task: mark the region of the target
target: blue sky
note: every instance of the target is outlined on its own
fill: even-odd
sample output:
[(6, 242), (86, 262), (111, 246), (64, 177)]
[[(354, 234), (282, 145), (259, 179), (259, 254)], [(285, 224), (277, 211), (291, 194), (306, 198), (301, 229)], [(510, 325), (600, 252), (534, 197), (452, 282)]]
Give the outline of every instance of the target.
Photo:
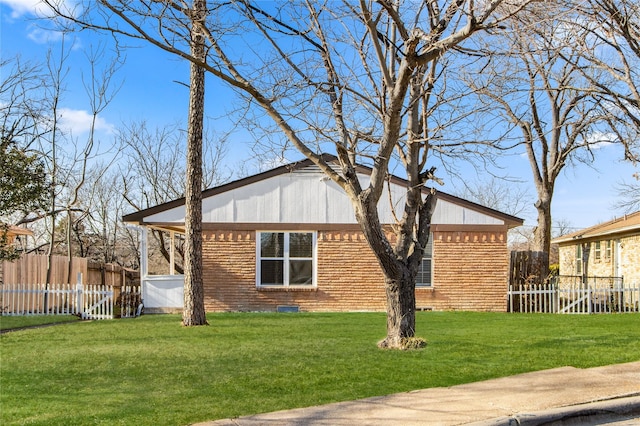
[[(182, 83), (188, 82), (189, 65), (152, 46), (140, 44), (136, 47), (127, 49), (123, 65), (115, 78), (123, 84), (113, 101), (99, 118), (99, 136), (104, 144), (108, 144), (115, 128), (126, 122), (145, 120), (152, 126), (161, 126), (167, 123), (186, 123), (188, 90)], [(613, 205), (617, 199), (615, 184), (621, 181), (631, 182), (633, 173), (640, 171), (622, 160), (622, 151), (615, 146), (605, 146), (598, 150), (596, 160), (590, 167), (583, 165), (567, 169), (557, 181), (552, 210), (554, 220), (567, 220), (574, 228), (582, 228), (620, 216), (623, 212), (614, 210)], [(42, 30), (38, 21), (34, 19), (39, 0), (0, 0), (0, 26), (1, 54), (3, 61), (19, 54), (23, 60), (45, 61), (48, 49), (59, 55), (61, 41), (59, 36)], [(65, 43), (72, 48), (68, 62), (71, 66), (68, 85), (62, 105), (67, 125), (78, 135), (87, 130), (88, 106), (80, 79), (82, 72), (86, 72), (86, 52), (100, 45), (100, 39), (90, 32), (67, 35)], [(206, 115), (215, 119), (215, 127), (219, 133), (231, 130), (234, 124), (225, 119), (225, 113), (234, 100), (232, 92), (213, 79), (207, 81)], [(250, 141), (246, 132), (238, 131), (231, 136), (227, 165), (232, 168), (243, 162), (258, 165), (258, 161), (250, 156)], [(530, 183), (530, 169), (526, 157), (513, 155), (504, 162), (509, 174)], [(446, 183), (441, 189), (456, 194), (455, 179), (440, 175)], [(535, 225), (534, 209), (524, 216), (527, 225)], [(463, 172), (462, 179), (470, 180), (477, 179), (474, 172)], [(528, 187), (534, 203), (534, 186), (529, 183)], [(111, 54), (108, 45), (104, 57), (108, 60)], [(299, 156), (287, 159), (298, 160)]]

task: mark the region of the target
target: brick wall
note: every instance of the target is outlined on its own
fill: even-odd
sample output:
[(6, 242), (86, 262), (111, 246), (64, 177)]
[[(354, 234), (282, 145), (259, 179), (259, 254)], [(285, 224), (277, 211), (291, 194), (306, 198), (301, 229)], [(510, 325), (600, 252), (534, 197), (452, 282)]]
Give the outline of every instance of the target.
[(559, 246), (559, 275), (576, 275), (576, 248), (574, 244), (570, 246)]
[(640, 285), (640, 235), (634, 235), (621, 239), (622, 248), (621, 251), (621, 265), (623, 269), (624, 282), (634, 285)]
[[(257, 289), (255, 272), (256, 254), (255, 230), (235, 230), (231, 231), (205, 231), (203, 243), (205, 303), (206, 311), (274, 311), (278, 305), (298, 305), (302, 311), (385, 311), (385, 295), (383, 276), (376, 260), (360, 231), (318, 231), (317, 262), (318, 287), (311, 289)], [(504, 232), (441, 232), (434, 235), (434, 289), (420, 289), (416, 291), (417, 307), (427, 307), (439, 310), (457, 309), (461, 310), (504, 311), (506, 307), (506, 298), (508, 259)]]
[(506, 245), (506, 232), (473, 232), (447, 231), (449, 232), (434, 232), (433, 249), (434, 275), (432, 289), (420, 288), (416, 290), (417, 308), (424, 307), (442, 310), (506, 311), (506, 296), (508, 284), (508, 253)]
[[(640, 284), (640, 235), (633, 235), (620, 238), (619, 265), (620, 273), (624, 277), (624, 283)], [(607, 240), (602, 240), (600, 258), (596, 259), (595, 245), (595, 241), (591, 241), (590, 256), (588, 267), (588, 276), (616, 276), (617, 272), (615, 267), (616, 259), (616, 244), (615, 240), (611, 240), (611, 255), (607, 256), (605, 249)], [(576, 275), (576, 245), (564, 245), (559, 248), (560, 256), (560, 275)]]

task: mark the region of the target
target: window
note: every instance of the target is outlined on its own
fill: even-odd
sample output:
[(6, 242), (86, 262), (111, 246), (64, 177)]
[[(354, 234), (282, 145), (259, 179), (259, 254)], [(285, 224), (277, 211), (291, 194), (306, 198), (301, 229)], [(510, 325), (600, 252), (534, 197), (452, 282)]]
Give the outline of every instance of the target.
[(606, 242), (605, 251), (605, 259), (610, 260), (611, 258), (612, 246), (612, 242), (611, 240), (607, 240)]
[(577, 243), (576, 248), (576, 274), (578, 275), (582, 275), (582, 245)]
[(425, 248), (423, 255), (422, 261), (420, 267), (416, 276), (416, 287), (433, 287), (432, 274), (432, 269), (433, 265), (432, 258), (433, 252), (432, 235), (430, 235), (429, 240)]
[(595, 244), (594, 253), (595, 260), (600, 260), (601, 258), (601, 243), (602, 242), (598, 241), (593, 244)]
[(315, 285), (314, 272), (314, 266), (316, 239), (316, 234), (312, 232), (258, 232), (259, 245), (257, 249), (257, 286), (311, 286)]

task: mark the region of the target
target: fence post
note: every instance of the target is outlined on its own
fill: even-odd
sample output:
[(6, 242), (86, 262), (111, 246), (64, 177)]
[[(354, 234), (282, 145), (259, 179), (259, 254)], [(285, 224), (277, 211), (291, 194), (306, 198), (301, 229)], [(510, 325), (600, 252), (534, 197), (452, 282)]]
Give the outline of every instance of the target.
[(509, 303), (508, 312), (513, 313), (513, 296), (514, 298), (513, 292), (513, 288), (512, 284), (509, 284), (508, 287)]
[(81, 317), (83, 319), (85, 318), (83, 306), (83, 290), (82, 273), (78, 271), (77, 276), (76, 295), (76, 299), (77, 303), (76, 308), (77, 312)]

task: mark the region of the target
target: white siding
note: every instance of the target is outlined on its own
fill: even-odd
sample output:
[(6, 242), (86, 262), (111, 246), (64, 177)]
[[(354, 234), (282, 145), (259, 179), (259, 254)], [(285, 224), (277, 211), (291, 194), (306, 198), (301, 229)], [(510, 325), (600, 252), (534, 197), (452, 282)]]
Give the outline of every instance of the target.
[(434, 213), (432, 216), (432, 223), (437, 224), (463, 224), (486, 225), (501, 225), (505, 223), (502, 220), (477, 211), (438, 199)]
[[(309, 168), (272, 177), (203, 199), (203, 223), (300, 223), (327, 224), (331, 223), (350, 224), (356, 223), (350, 200), (337, 184), (327, 178), (318, 169)], [(478, 211), (449, 202), (438, 200), (432, 220), (433, 224), (504, 224), (501, 220)], [(406, 189), (398, 185), (391, 185), (391, 205), (389, 193), (385, 191), (379, 205), (380, 218), (385, 223), (392, 223), (394, 219), (392, 208), (396, 208), (398, 217), (402, 216), (402, 207)], [(145, 222), (156, 223), (184, 223), (184, 205), (145, 218)], [(363, 187), (369, 184), (369, 176), (363, 174), (359, 176)]]

